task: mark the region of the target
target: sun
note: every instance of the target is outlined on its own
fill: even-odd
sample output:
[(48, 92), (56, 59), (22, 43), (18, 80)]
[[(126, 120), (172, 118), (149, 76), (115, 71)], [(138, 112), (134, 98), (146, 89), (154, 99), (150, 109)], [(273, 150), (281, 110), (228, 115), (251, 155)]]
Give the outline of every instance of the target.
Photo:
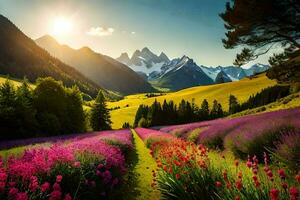
[(58, 36), (63, 36), (69, 34), (71, 32), (73, 24), (72, 24), (71, 20), (64, 17), (57, 17), (59, 18), (55, 18), (52, 23), (52, 34)]

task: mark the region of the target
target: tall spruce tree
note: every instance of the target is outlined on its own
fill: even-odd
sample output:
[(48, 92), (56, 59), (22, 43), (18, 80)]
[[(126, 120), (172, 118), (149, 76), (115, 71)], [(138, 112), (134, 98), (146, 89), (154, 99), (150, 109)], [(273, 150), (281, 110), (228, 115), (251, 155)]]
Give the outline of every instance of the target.
[(149, 125), (151, 126), (155, 126), (163, 124), (162, 123), (162, 108), (160, 103), (155, 99), (154, 103), (150, 106), (148, 114)]
[(104, 130), (108, 130), (111, 129), (111, 123), (109, 110), (108, 110), (106, 105), (105, 98), (101, 90), (100, 90), (96, 98), (91, 110), (91, 127), (92, 127), (94, 131)]
[(222, 106), (219, 102), (218, 104), (217, 109), (217, 118), (224, 117), (224, 112), (222, 108)]
[(236, 97), (234, 95), (230, 95), (229, 98), (229, 114), (233, 114), (239, 111), (239, 108), (240, 106), (238, 102)]
[(162, 107), (162, 124), (170, 124), (170, 119), (171, 121), (170, 117), (171, 113), (170, 107), (166, 100), (164, 100)]
[(214, 100), (213, 103), (212, 110), (211, 108), (210, 114), (210, 118), (213, 119), (218, 118), (218, 104), (217, 100)]
[(186, 120), (186, 101), (183, 99), (182, 99), (178, 106), (178, 112), (177, 110), (178, 114), (178, 119), (179, 123), (184, 123)]
[(205, 120), (209, 119), (209, 112), (210, 114), (209, 109), (209, 105), (207, 100), (205, 98), (202, 102), (201, 107), (199, 111), (199, 114), (200, 120)]
[(33, 94), (32, 90), (29, 86), (28, 81), (27, 79), (24, 79), (21, 86), (17, 89), (16, 93), (17, 99), (17, 111), (18, 119), (20, 122), (20, 127), (18, 131), (21, 136), (22, 134), (22, 137), (32, 137), (37, 135), (38, 125), (38, 123), (36, 119), (36, 110), (33, 105)]
[(0, 87), (0, 130), (1, 134), (0, 135), (0, 139), (8, 139), (17, 138), (16, 134), (16, 125), (18, 128), (19, 124), (19, 121), (16, 121), (17, 117), (17, 109), (16, 111), (17, 106), (17, 102), (16, 91), (12, 83), (7, 79)]

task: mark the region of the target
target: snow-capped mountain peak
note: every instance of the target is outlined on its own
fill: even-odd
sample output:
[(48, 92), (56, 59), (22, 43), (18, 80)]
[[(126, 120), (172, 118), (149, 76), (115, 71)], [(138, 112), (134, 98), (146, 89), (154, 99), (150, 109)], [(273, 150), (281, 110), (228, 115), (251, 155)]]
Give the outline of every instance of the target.
[(169, 62), (170, 60), (167, 55), (163, 52), (161, 52), (161, 55), (160, 53), (159, 57), (162, 61)]
[(169, 58), (163, 52), (158, 56), (152, 52), (149, 48), (145, 47), (141, 50), (137, 50), (133, 53), (132, 57), (128, 59), (129, 60), (125, 59), (123, 53), (119, 58), (118, 56), (117, 60), (127, 65), (135, 71), (144, 72), (142, 73), (149, 74), (155, 71), (159, 71), (163, 64), (169, 62)]

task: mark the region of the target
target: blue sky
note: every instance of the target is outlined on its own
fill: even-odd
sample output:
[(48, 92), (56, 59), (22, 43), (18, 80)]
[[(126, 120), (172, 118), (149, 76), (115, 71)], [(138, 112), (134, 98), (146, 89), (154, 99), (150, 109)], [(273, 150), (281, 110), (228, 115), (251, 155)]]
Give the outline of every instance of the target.
[[(83, 0), (41, 0), (0, 0), (0, 13), (6, 16), (12, 21), (26, 34), (31, 38), (35, 39), (46, 34), (51, 34), (53, 30), (53, 21), (62, 17), (71, 21), (72, 27), (71, 31), (64, 34), (53, 35), (60, 43), (67, 44), (75, 48), (79, 48), (83, 46), (88, 46), (96, 51), (113, 57), (117, 57), (123, 52), (128, 52), (130, 56), (137, 49), (141, 49), (146, 46), (155, 53), (159, 54), (162, 50), (171, 58), (181, 57), (183, 55), (187, 55), (195, 60), (197, 64), (206, 66), (231, 65), (238, 50), (228, 50), (224, 49), (221, 40), (224, 36), (225, 31), (222, 20), (217, 15), (224, 10), (225, 6), (226, 0)], [(255, 62), (267, 63), (267, 58), (263, 57)]]

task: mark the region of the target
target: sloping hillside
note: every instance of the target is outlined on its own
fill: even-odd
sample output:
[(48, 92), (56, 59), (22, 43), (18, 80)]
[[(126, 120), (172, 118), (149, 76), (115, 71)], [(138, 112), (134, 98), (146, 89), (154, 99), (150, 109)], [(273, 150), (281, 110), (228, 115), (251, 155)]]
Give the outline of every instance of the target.
[(41, 48), (32, 40), (23, 33), (11, 22), (4, 16), (0, 15), (0, 74), (9, 75), (12, 77), (22, 79), (25, 75), (32, 83), (39, 77), (51, 76), (55, 79), (63, 81), (65, 85), (69, 86), (77, 84), (82, 91), (91, 95), (96, 95), (98, 90), (100, 87), (72, 67), (65, 64), (59, 60), (51, 56), (48, 52)]
[[(8, 77), (2, 76), (0, 74), (0, 84), (4, 83), (7, 79), (9, 79), (14, 86), (17, 87), (21, 86), (22, 82), (22, 81), (17, 79), (7, 78)], [(35, 88), (36, 87), (35, 85), (30, 83), (31, 84), (29, 84), (31, 88)]]
[(116, 109), (111, 112), (112, 119), (113, 123), (113, 128), (120, 128), (124, 122), (128, 122), (132, 124), (137, 109), (140, 104), (144, 104), (151, 105), (156, 98), (160, 103), (165, 99), (168, 101), (172, 100), (176, 103), (178, 103), (183, 99), (190, 101), (194, 99), (196, 104), (200, 105), (203, 99), (207, 99), (210, 105), (214, 99), (218, 100), (222, 105), (225, 110), (228, 110), (228, 98), (231, 93), (236, 96), (240, 102), (244, 102), (252, 94), (254, 94), (269, 86), (275, 85), (276, 81), (268, 79), (265, 74), (261, 74), (250, 78), (245, 78), (241, 81), (225, 83), (216, 85), (200, 86), (186, 89), (176, 92), (166, 94), (162, 96), (148, 98), (143, 94), (127, 96), (123, 100), (116, 102), (112, 102), (108, 103), (109, 108), (113, 108), (120, 107), (120, 109)]
[(58, 43), (55, 39), (48, 35), (46, 35), (36, 40), (36, 43), (43, 48), (45, 48), (51, 55), (72, 66), (87, 77), (99, 85), (100, 85), (106, 89), (115, 91), (120, 93), (124, 95), (132, 94), (144, 92), (151, 92), (155, 91), (148, 82), (135, 72), (127, 66), (119, 62), (108, 56), (103, 55), (94, 51), (87, 47), (85, 47), (78, 49), (73, 49), (66, 45), (62, 45)]

